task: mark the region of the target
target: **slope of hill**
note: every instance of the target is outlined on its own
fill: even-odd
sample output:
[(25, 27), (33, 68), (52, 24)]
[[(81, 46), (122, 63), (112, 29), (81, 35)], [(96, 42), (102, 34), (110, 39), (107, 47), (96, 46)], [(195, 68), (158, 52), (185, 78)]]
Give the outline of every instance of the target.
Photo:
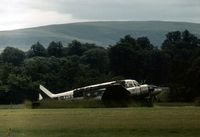
[(31, 28), (24, 29), (9, 31), (0, 31), (0, 48), (2, 49), (7, 46), (11, 46), (26, 50), (30, 48), (30, 46), (38, 41), (40, 41), (44, 46), (48, 46), (49, 42), (54, 41), (62, 41), (64, 45), (66, 45), (73, 40), (78, 40), (82, 42), (96, 43), (98, 45), (103, 46), (107, 46), (116, 43), (119, 39), (125, 35), (129, 34), (134, 37), (147, 36), (151, 41), (154, 45), (159, 47), (163, 41), (167, 32), (179, 30), (182, 31), (186, 29), (194, 34), (199, 37), (200, 35), (200, 24), (191, 23), (177, 22), (172, 22), (150, 21), (112, 21), (108, 22), (95, 22), (75, 23), (69, 24), (53, 25)]

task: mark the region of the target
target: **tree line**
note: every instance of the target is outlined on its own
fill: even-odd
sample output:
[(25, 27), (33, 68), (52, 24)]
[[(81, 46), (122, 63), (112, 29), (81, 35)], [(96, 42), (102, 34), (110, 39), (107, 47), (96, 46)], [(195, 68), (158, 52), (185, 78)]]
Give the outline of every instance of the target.
[(154, 84), (161, 86), (170, 86), (169, 99), (171, 101), (194, 101), (195, 98), (200, 97), (200, 39), (186, 30), (182, 32), (179, 31), (169, 32), (160, 48), (154, 46), (147, 37), (143, 37), (135, 38), (129, 35), (127, 35), (119, 40), (117, 43), (106, 48), (100, 47), (94, 44), (86, 43), (82, 43), (76, 40), (69, 43), (67, 47), (64, 47), (61, 42), (56, 42), (52, 41), (46, 49), (40, 42), (38, 42), (32, 45), (29, 50), (25, 52), (19, 49), (12, 47), (8, 47), (4, 49), (0, 56), (0, 104), (15, 104), (22, 103), (26, 100), (34, 101), (38, 100), (39, 84), (43, 84), (55, 93), (56, 93), (74, 88), (107, 81), (123, 79), (134, 79), (142, 83)]

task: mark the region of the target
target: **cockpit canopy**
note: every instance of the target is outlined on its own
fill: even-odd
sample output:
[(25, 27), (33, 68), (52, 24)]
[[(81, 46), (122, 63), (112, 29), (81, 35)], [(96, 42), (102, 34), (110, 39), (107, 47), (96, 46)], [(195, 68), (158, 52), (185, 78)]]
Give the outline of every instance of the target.
[(117, 82), (119, 83), (126, 88), (129, 88), (139, 86), (141, 85), (136, 81), (134, 80), (122, 80)]

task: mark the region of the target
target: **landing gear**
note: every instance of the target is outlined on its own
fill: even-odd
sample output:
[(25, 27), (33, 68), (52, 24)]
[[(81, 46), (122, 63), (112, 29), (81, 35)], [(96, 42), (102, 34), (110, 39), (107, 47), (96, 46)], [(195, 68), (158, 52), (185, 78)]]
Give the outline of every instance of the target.
[(133, 97), (130, 99), (134, 102), (131, 102), (135, 104), (135, 106), (149, 107), (153, 107), (154, 105), (155, 97), (154, 96), (142, 97), (144, 96), (139, 96), (137, 97)]
[(102, 97), (102, 100), (105, 106), (108, 107), (128, 107), (128, 106), (130, 103), (130, 97), (129, 95), (130, 93), (122, 88), (118, 87), (119, 86), (115, 86), (111, 88), (107, 88), (107, 89), (104, 93)]
[(145, 99), (145, 106), (149, 107), (153, 107), (154, 105), (154, 98), (153, 97), (149, 97)]

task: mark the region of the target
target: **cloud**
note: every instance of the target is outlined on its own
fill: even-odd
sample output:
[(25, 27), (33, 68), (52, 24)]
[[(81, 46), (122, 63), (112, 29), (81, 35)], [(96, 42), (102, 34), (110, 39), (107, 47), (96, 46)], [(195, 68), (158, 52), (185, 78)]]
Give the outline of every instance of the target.
[(0, 26), (6, 26), (8, 29), (32, 26), (51, 24), (60, 23), (66, 23), (80, 21), (110, 20), (160, 20), (175, 21), (200, 22), (200, 15), (199, 17), (200, 9), (200, 0), (169, 0), (165, 1), (159, 0), (1, 0), (0, 11), (0, 15), (2, 19), (0, 23)]
[[(157, 0), (104, 0), (56, 0), (58, 1), (52, 0), (38, 0), (32, 1), (28, 0), (24, 0), (26, 4), (33, 8), (37, 8), (41, 10), (49, 10), (56, 11), (60, 13), (67, 13), (71, 14), (73, 18), (77, 19), (96, 20), (170, 20), (170, 19), (179, 21), (183, 20), (188, 21), (200, 22), (198, 13), (200, 13), (200, 0), (169, 0), (165, 1)], [(191, 20), (190, 16), (196, 16)]]
[(0, 25), (0, 30), (10, 30), (14, 29), (30, 27), (46, 25), (53, 24), (59, 24), (68, 22), (68, 23), (72, 22), (76, 22), (76, 20), (74, 20), (70, 14), (63, 14), (52, 11), (43, 11), (35, 9), (31, 9), (33, 10), (29, 10), (23, 13), (19, 12), (21, 13), (15, 12), (17, 13), (9, 13), (9, 12), (3, 15), (6, 18), (3, 20), (1, 20)]
[(31, 8), (27, 6), (29, 5), (24, 5), (23, 0), (14, 0), (10, 2), (3, 0), (0, 6), (1, 11), (0, 14), (1, 19), (0, 24), (0, 30), (8, 30), (22, 28), (38, 26), (44, 25), (55, 24), (65, 23), (68, 22), (68, 23), (78, 21), (73, 19), (71, 14), (66, 13), (62, 13), (52, 10), (42, 10), (35, 8)]

